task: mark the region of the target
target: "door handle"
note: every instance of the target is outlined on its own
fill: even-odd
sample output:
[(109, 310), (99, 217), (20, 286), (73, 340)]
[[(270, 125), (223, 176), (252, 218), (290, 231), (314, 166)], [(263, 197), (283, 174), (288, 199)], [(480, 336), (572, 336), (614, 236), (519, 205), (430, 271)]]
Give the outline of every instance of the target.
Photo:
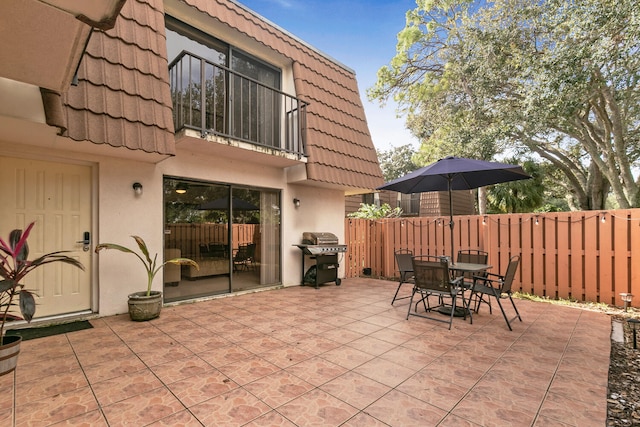
[(83, 235), (83, 240), (77, 241), (77, 243), (82, 243), (83, 245), (83, 251), (88, 252), (90, 249), (90, 232), (86, 231), (85, 231)]

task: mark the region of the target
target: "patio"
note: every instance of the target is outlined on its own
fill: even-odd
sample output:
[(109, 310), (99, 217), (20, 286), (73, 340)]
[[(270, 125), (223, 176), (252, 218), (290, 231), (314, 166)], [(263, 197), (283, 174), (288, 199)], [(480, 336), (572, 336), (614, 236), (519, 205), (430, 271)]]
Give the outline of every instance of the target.
[[(131, 322), (126, 314), (92, 320), (92, 329), (23, 342), (16, 378), (15, 426), (76, 425), (107, 426), (131, 425), (238, 426), (548, 426), (605, 426), (611, 323), (608, 315), (544, 303), (516, 301), (524, 322), (513, 321), (514, 332), (509, 332), (499, 311), (489, 314), (485, 306), (472, 324), (457, 317), (450, 332), (445, 324), (415, 317), (405, 321), (408, 299), (389, 305), (398, 283), (364, 278), (343, 279), (342, 286), (298, 287), (259, 292), (164, 308), (160, 318), (146, 323)], [(12, 405), (13, 375), (0, 376), (0, 425), (12, 425)]]

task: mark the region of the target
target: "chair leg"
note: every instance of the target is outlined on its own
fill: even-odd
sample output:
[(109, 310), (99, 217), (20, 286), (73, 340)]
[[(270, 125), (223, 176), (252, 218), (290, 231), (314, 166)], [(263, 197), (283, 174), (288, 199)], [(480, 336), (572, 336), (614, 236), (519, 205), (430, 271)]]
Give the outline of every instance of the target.
[(400, 282), (395, 293), (391, 303), (391, 305), (393, 305), (396, 299), (400, 289), (403, 283), (401, 280)]
[[(421, 300), (417, 302), (416, 302), (414, 311), (418, 312), (417, 311), (417, 307), (420, 302), (422, 302), (426, 312), (430, 311), (429, 294), (427, 293), (425, 294), (421, 291), (420, 290)], [(426, 303), (425, 301), (426, 299)]]
[(408, 310), (406, 318), (407, 321), (410, 315), (411, 308), (413, 304), (413, 299), (416, 292), (416, 287), (414, 286), (412, 290), (412, 293), (410, 297), (410, 301), (408, 306)]
[(508, 294), (509, 300), (510, 300), (516, 314), (516, 316), (522, 323), (522, 320), (518, 310), (515, 304), (515, 303), (512, 298), (511, 294), (510, 293)]
[(452, 304), (450, 317), (449, 322), (449, 329), (448, 327), (449, 331), (451, 328), (455, 313), (456, 307), (456, 297), (454, 294), (452, 297)]
[(466, 320), (466, 315), (468, 312), (470, 319), (470, 324), (473, 324), (472, 311), (470, 308), (470, 303), (471, 295), (468, 301), (464, 298), (464, 294), (462, 294), (461, 297), (463, 309), (465, 310), (465, 314), (463, 319)]
[(510, 331), (512, 331), (513, 330), (511, 326), (508, 318), (500, 301), (500, 297), (498, 294), (496, 297), (496, 300), (502, 313), (504, 319)]
[(395, 294), (391, 303), (392, 306), (396, 300), (398, 300), (408, 298), (408, 296), (397, 298), (397, 296), (401, 287), (404, 283), (409, 283), (407, 282), (406, 282), (402, 279), (399, 284), (395, 293)]

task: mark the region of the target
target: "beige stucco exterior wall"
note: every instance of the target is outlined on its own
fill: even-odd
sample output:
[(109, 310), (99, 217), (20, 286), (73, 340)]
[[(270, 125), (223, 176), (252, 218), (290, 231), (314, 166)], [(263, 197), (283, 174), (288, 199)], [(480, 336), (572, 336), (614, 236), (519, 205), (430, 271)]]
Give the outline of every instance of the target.
[[(17, 141), (0, 141), (0, 155), (35, 158), (41, 160), (81, 163), (93, 167), (95, 180), (92, 186), (93, 198), (91, 202), (94, 220), (92, 249), (99, 242), (119, 243), (132, 248), (136, 247), (131, 235), (139, 235), (146, 241), (152, 253), (158, 252), (162, 258), (163, 238), (163, 177), (167, 175), (215, 182), (262, 187), (281, 191), (282, 225), (282, 285), (287, 286), (299, 285), (301, 274), (301, 252), (294, 244), (300, 243), (303, 231), (328, 231), (336, 234), (342, 243), (344, 239), (344, 195), (342, 191), (287, 184), (285, 169), (186, 152), (179, 150), (178, 155), (156, 164), (119, 158), (102, 154), (81, 153), (21, 144)], [(127, 312), (126, 297), (129, 293), (144, 290), (146, 286), (146, 275), (138, 259), (116, 251), (106, 251), (92, 257), (92, 276), (93, 310), (103, 316)], [(143, 194), (135, 197), (132, 187), (133, 182), (143, 183)], [(153, 290), (163, 290), (162, 273), (155, 278)], [(302, 200), (299, 208), (294, 208), (293, 197)], [(58, 142), (57, 146), (68, 146), (68, 142)], [(105, 152), (121, 153), (116, 148)]]

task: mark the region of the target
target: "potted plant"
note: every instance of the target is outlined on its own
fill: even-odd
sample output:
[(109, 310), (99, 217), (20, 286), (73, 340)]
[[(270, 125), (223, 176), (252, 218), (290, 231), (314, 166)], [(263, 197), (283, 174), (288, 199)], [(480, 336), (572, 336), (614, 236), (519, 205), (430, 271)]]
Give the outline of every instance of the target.
[(140, 236), (130, 236), (135, 240), (142, 255), (133, 250), (121, 245), (110, 243), (104, 243), (96, 245), (95, 252), (97, 253), (104, 249), (114, 249), (126, 253), (134, 254), (141, 261), (145, 268), (147, 275), (147, 290), (133, 293), (128, 296), (128, 304), (130, 319), (136, 321), (141, 321), (150, 320), (159, 316), (162, 305), (162, 292), (151, 290), (153, 281), (156, 275), (166, 264), (193, 265), (199, 270), (199, 265), (193, 260), (186, 258), (175, 258), (168, 260), (163, 263), (158, 265), (157, 259), (158, 255), (157, 253), (151, 258), (145, 242)]
[[(84, 270), (84, 266), (78, 260), (67, 255), (68, 251), (57, 251), (43, 255), (33, 260), (28, 261), (29, 249), (27, 240), (35, 222), (32, 222), (25, 230), (15, 229), (11, 232), (7, 241), (0, 238), (0, 368), (0, 376), (15, 370), (20, 349), (21, 337), (16, 335), (5, 337), (5, 323), (14, 320), (22, 320), (31, 321), (35, 313), (36, 306), (34, 297), (32, 292), (24, 288), (22, 281), (30, 272), (41, 266), (56, 262), (61, 262), (69, 264)], [(8, 312), (16, 305), (16, 297), (19, 301), (18, 305), (22, 318)]]

